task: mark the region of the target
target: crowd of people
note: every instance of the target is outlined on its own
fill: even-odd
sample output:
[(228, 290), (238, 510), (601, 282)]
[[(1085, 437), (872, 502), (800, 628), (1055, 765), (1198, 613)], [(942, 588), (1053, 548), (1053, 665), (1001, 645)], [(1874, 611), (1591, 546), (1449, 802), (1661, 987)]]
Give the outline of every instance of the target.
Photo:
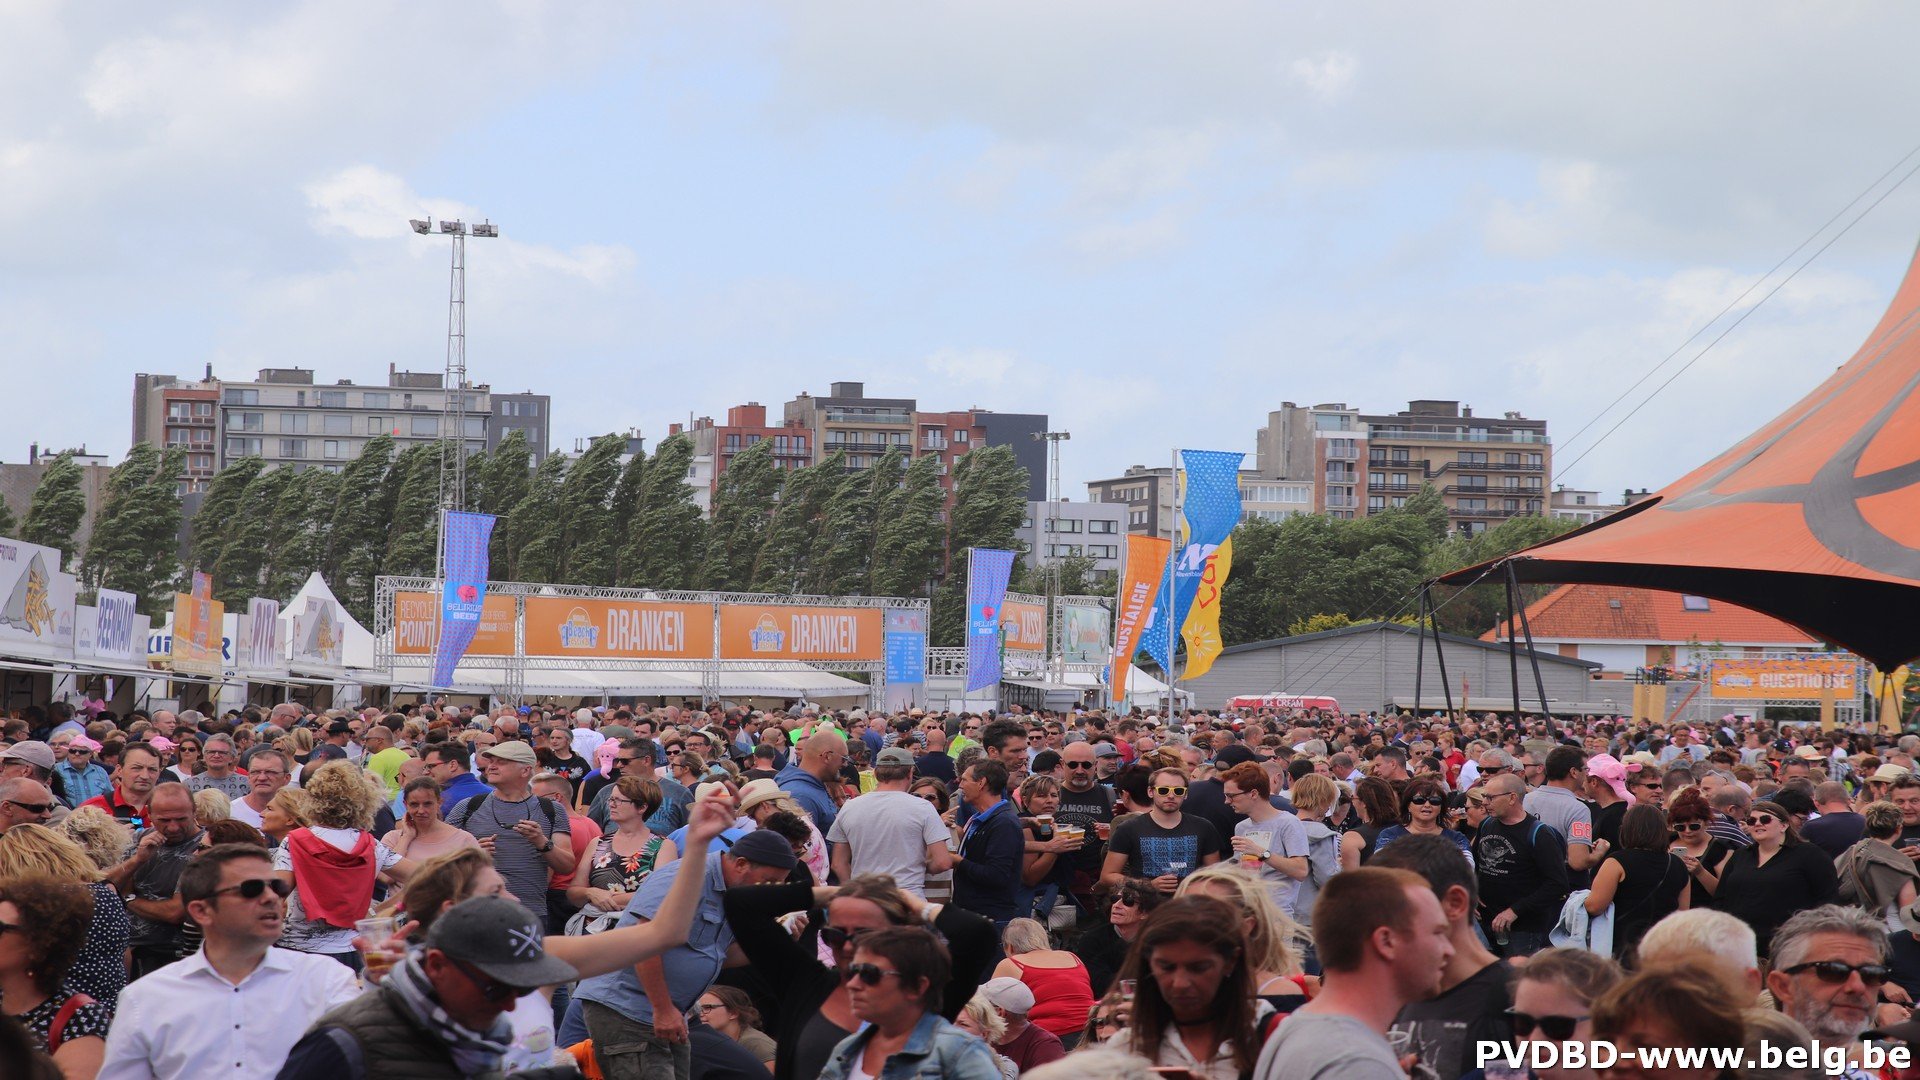
[[(1920, 988), (1920, 737), (1726, 718), (1699, 728), (1605, 717), (1108, 711), (975, 714), (713, 707), (496, 708), (431, 703), (317, 712), (293, 703), (236, 712), (77, 713), (61, 703), (0, 720), (0, 1055), (6, 1076), (139, 1079), (568, 1076), (629, 1080), (1184, 1077), (1190, 1080), (1501, 1080), (1477, 1047), (1606, 1042), (1619, 1049), (1846, 1046), (1843, 1069), (1864, 1080), (1864, 1046), (1920, 1044), (1910, 1007)], [(1538, 1080), (1812, 1076), (1818, 1069), (1716, 1061), (1656, 1067), (1626, 1055), (1603, 1067), (1540, 1064)]]

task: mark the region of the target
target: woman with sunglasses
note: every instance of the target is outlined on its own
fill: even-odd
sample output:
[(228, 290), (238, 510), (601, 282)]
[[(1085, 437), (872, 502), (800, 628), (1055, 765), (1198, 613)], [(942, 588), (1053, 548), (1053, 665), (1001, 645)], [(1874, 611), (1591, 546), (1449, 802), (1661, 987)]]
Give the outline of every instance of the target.
[(1400, 821), (1381, 830), (1375, 842), (1374, 854), (1402, 837), (1428, 835), (1440, 836), (1459, 847), (1472, 865), (1472, 856), (1468, 839), (1462, 833), (1441, 824), (1448, 797), (1439, 781), (1424, 777), (1416, 777), (1408, 782), (1400, 799), (1401, 808)]
[[(909, 788), (909, 793), (928, 802), (949, 826), (951, 834), (951, 820), (948, 816), (951, 804), (946, 785), (938, 779), (923, 777), (914, 781)], [(950, 869), (937, 874), (929, 873), (924, 878), (923, 891), (926, 900), (930, 903), (943, 904), (951, 900), (953, 889), (953, 875)], [(950, 834), (948, 844), (950, 849), (956, 848), (956, 840)]]
[(1086, 965), (1091, 994), (1104, 995), (1113, 983), (1148, 916), (1164, 902), (1165, 898), (1150, 882), (1140, 879), (1125, 879), (1117, 885), (1103, 883), (1096, 892), (1096, 902), (1105, 904), (1105, 920), (1081, 934), (1072, 951)]
[(1745, 921), (1755, 931), (1759, 953), (1767, 956), (1773, 931), (1796, 912), (1837, 901), (1838, 881), (1834, 863), (1821, 849), (1800, 839), (1784, 807), (1774, 801), (1755, 802), (1749, 813), (1744, 827), (1755, 843), (1730, 855), (1720, 875), (1716, 907)]
[(1054, 827), (1054, 815), (1061, 803), (1061, 784), (1051, 775), (1037, 774), (1027, 778), (1018, 789), (1019, 820), (1024, 836), (1021, 877), (1016, 897), (1016, 910), (1023, 916), (1037, 911), (1043, 920), (1049, 916), (1060, 895), (1071, 887), (1075, 866), (1073, 858), (1065, 857), (1079, 850), (1087, 838), (1071, 840), (1060, 837)]
[[(820, 1080), (900, 1080), (936, 1076), (951, 1080), (1002, 1080), (1003, 1075), (987, 1043), (946, 1021), (937, 1009), (943, 994), (952, 990), (950, 954), (926, 927), (894, 926), (863, 934), (842, 976), (851, 1012), (861, 1023), (860, 1029), (835, 1046), (818, 1075)], [(964, 998), (954, 1009), (956, 1015), (965, 1003)]]
[(201, 739), (189, 734), (180, 734), (174, 744), (175, 763), (163, 772), (162, 781), (175, 780), (184, 784), (192, 777), (204, 771)]
[(1733, 850), (1726, 842), (1712, 836), (1707, 829), (1713, 818), (1711, 807), (1695, 788), (1677, 793), (1667, 810), (1669, 825), (1674, 837), (1668, 849), (1680, 859), (1687, 870), (1697, 900), (1702, 902), (1718, 893), (1720, 874)]
[(1102, 997), (1090, 1011), (1076, 1046), (1076, 1051), (1082, 1051), (1105, 1043), (1115, 1035), (1129, 1026), (1131, 1011), (1131, 999), (1114, 989)]
[[(1525, 1053), (1529, 1043), (1589, 1043), (1593, 1042), (1592, 1004), (1625, 977), (1615, 962), (1586, 950), (1574, 948), (1551, 948), (1535, 954), (1521, 970), (1513, 985), (1513, 1006), (1506, 1011), (1516, 1045)], [(1592, 1068), (1557, 1067), (1534, 1070), (1535, 1080), (1594, 1080), (1596, 1073)]]
[[(932, 905), (900, 889), (885, 875), (858, 875), (836, 890), (789, 883), (726, 890), (722, 903), (738, 944), (752, 966), (779, 992), (781, 1008), (773, 1035), (777, 1048), (775, 1080), (808, 1080), (819, 1075), (838, 1045), (860, 1026), (861, 1017), (854, 1014), (845, 973), (854, 961), (856, 939), (885, 928), (928, 924), (945, 938), (958, 961), (949, 979), (936, 988), (939, 1015), (953, 1018), (984, 979), (987, 961), (998, 949), (994, 925), (984, 917), (951, 905)], [(782, 916), (807, 910), (809, 926), (819, 926), (818, 942), (831, 951), (833, 966), (821, 962), (810, 934), (797, 940), (780, 920)]]
[(715, 984), (701, 995), (693, 1011), (704, 1024), (737, 1043), (770, 1071), (774, 1068), (777, 1052), (775, 1041), (759, 1028), (763, 1019), (745, 992), (733, 986)]
[(70, 987), (112, 1008), (128, 978), (124, 956), (132, 926), (124, 902), (113, 885), (103, 880), (102, 869), (81, 845), (60, 832), (34, 823), (20, 823), (0, 835), (0, 881), (30, 878), (62, 884), (84, 885), (93, 896), (94, 906), (79, 954), (65, 981)]
[(1692, 889), (1686, 865), (1668, 847), (1669, 831), (1665, 814), (1653, 805), (1634, 805), (1625, 812), (1619, 830), (1619, 846), (1609, 851), (1595, 874), (1583, 907), (1591, 917), (1600, 914), (1611, 904), (1615, 912), (1612, 955), (1623, 963), (1632, 963), (1640, 940), (1650, 927), (1676, 910), (1687, 910), (1691, 905)]

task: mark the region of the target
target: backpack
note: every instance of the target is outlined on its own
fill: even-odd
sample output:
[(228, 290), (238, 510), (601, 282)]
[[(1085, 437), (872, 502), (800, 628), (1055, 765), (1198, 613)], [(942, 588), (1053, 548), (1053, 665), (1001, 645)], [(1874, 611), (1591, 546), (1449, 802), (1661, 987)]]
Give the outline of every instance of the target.
[[(491, 796), (492, 791), (470, 797), (457, 806), (453, 814), (448, 816), (447, 821), (451, 824), (453, 818), (458, 816), (463, 826), (471, 820), (472, 816), (482, 808)], [(556, 813), (552, 801), (536, 795), (534, 799), (540, 805), (549, 831), (556, 829)]]

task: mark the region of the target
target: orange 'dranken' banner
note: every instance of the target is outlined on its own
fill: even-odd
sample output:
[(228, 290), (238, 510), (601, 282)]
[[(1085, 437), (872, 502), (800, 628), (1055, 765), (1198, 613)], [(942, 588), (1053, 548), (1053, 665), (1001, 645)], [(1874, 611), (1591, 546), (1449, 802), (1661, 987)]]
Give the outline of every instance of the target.
[(1168, 563), (1170, 540), (1163, 537), (1129, 535), (1124, 579), (1118, 593), (1113, 653), (1109, 677), (1113, 700), (1120, 705), (1126, 701), (1126, 686), (1133, 656), (1139, 648), (1139, 635), (1149, 614), (1152, 610)]
[(822, 607), (725, 603), (721, 607), (721, 659), (843, 660), (876, 661), (883, 657), (883, 612), (882, 608)]

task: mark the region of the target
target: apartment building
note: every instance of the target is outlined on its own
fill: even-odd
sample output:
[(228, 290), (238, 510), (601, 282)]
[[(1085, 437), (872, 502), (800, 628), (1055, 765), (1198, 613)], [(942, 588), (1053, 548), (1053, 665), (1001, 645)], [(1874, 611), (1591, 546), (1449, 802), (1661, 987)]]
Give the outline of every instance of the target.
[[(1173, 512), (1174, 496), (1171, 467), (1131, 466), (1119, 477), (1088, 482), (1089, 499), (1092, 503), (1125, 506), (1124, 532), (1166, 537)], [(1316, 511), (1313, 485), (1305, 481), (1281, 480), (1266, 476), (1256, 469), (1243, 469), (1239, 476), (1243, 520), (1281, 521), (1292, 515)]]
[[(200, 491), (215, 472), (241, 457), (260, 456), (273, 466), (342, 470), (375, 435), (388, 434), (401, 446), (439, 441), (448, 396), (441, 373), (402, 372), (390, 366), (387, 384), (373, 387), (340, 380), (332, 384), (317, 383), (310, 368), (263, 368), (252, 381), (207, 378), (189, 383), (168, 375), (135, 375), (133, 439), (189, 448), (185, 493)], [(513, 429), (526, 432), (537, 465), (550, 446), (551, 397), (529, 392), (495, 395), (486, 383), (466, 388), (466, 415), (461, 440), (471, 453), (496, 446)]]
[(1114, 581), (1120, 569), (1129, 508), (1121, 504), (1092, 501), (1074, 501), (1063, 499), (1055, 502), (1031, 501), (1016, 538), (1031, 565), (1047, 566), (1068, 558), (1082, 557), (1092, 560), (1092, 573), (1104, 581)]

